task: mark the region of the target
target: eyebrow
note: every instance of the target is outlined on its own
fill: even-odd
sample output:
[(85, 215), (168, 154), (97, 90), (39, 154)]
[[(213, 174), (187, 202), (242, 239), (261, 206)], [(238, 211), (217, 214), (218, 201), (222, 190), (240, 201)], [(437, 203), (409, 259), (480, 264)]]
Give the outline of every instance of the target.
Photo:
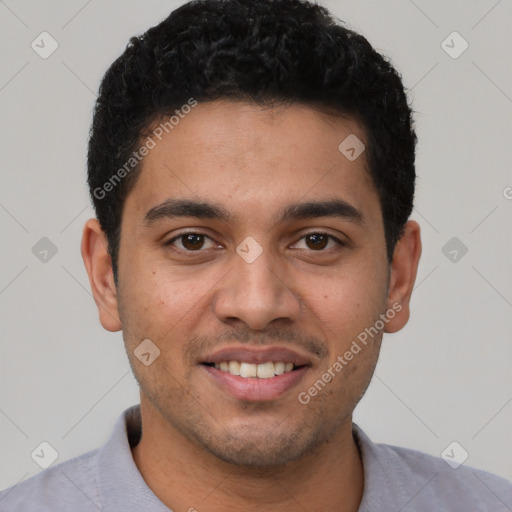
[(232, 215), (227, 209), (217, 204), (202, 201), (198, 201), (183, 199), (169, 199), (150, 209), (146, 214), (144, 218), (144, 224), (150, 225), (157, 221), (164, 219), (174, 219), (184, 217), (191, 217), (203, 219), (215, 219), (223, 221), (227, 221), (231, 219)]
[[(160, 220), (172, 220), (184, 217), (191, 217), (201, 219), (212, 219), (227, 222), (233, 219), (233, 214), (221, 205), (209, 202), (184, 199), (169, 199), (150, 209), (144, 217), (144, 224), (148, 227)], [(354, 206), (344, 200), (338, 199), (330, 199), (332, 200), (312, 201), (289, 204), (281, 210), (277, 217), (279, 223), (309, 219), (320, 217), (337, 217), (360, 224), (364, 223), (364, 214)]]
[(363, 213), (354, 206), (344, 200), (338, 199), (331, 199), (333, 200), (314, 201), (298, 203), (292, 203), (284, 208), (279, 219), (280, 222), (308, 219), (320, 217), (338, 217), (347, 220), (359, 223), (363, 223), (364, 219)]

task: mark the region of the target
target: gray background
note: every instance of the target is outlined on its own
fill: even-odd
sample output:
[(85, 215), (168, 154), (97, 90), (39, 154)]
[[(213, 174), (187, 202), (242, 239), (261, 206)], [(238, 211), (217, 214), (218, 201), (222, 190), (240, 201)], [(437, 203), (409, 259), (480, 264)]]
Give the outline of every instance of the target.
[[(424, 249), (412, 302), (412, 319), (402, 332), (385, 337), (381, 357), (372, 383), (354, 418), (375, 441), (410, 447), (438, 455), (454, 440), (470, 454), (465, 464), (486, 469), (512, 479), (512, 328), (512, 237), (511, 112), (512, 108), (511, 37), (511, 0), (445, 1), (328, 1), (322, 3), (368, 38), (375, 47), (391, 57), (412, 92), (419, 136), (417, 201), (413, 216), (422, 226)], [(128, 406), (138, 402), (138, 390), (127, 361), (120, 333), (106, 333), (100, 325), (79, 251), (82, 223), (92, 215), (85, 184), (86, 143), (96, 92), (105, 69), (123, 50), (129, 38), (161, 20), (182, 1), (55, 1), (0, 0), (2, 58), (0, 85), (2, 160), (0, 211), (2, 250), (0, 293), (2, 324), (0, 381), (1, 489), (42, 471), (29, 454), (44, 440), (57, 450), (59, 462), (103, 444), (119, 414)], [(48, 59), (41, 58), (30, 46), (46, 30), (60, 45)], [(441, 44), (455, 30), (470, 44), (458, 58), (451, 58)], [(31, 249), (45, 236), (57, 247), (57, 253), (40, 262), (41, 254)], [(458, 35), (445, 43), (452, 55), (464, 47)], [(454, 245), (441, 250), (454, 236), (468, 248), (466, 255)], [(456, 445), (455, 457), (463, 453)]]

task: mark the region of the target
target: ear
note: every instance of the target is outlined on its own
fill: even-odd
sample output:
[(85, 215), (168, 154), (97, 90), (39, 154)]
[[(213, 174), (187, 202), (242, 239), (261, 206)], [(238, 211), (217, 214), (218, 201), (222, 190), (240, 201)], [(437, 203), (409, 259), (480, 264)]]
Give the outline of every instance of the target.
[(121, 330), (121, 324), (118, 311), (117, 290), (114, 281), (111, 260), (108, 250), (108, 243), (97, 219), (89, 219), (86, 223), (83, 230), (81, 246), (81, 253), (88, 275), (93, 296), (99, 311), (99, 318), (102, 325), (106, 330), (113, 332)]
[(420, 228), (417, 222), (413, 221), (408, 221), (404, 228), (404, 232), (402, 236), (395, 246), (391, 267), (388, 296), (388, 310), (394, 310), (397, 314), (386, 323), (385, 332), (390, 333), (396, 332), (403, 328), (409, 320), (410, 312), (410, 299), (416, 278), (418, 265), (422, 250), (420, 232)]

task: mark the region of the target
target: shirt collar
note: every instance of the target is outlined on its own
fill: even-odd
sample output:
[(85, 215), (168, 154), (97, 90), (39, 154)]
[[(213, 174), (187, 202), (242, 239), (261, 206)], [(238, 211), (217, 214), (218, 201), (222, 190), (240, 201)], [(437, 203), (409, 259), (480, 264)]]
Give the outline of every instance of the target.
[[(144, 509), (156, 512), (173, 512), (163, 504), (147, 485), (134, 462), (131, 450), (140, 440), (142, 424), (141, 419), (140, 405), (135, 405), (126, 410), (118, 419), (110, 437), (98, 454), (98, 480), (103, 512), (116, 512), (120, 510), (127, 512), (139, 512)], [(353, 436), (361, 455), (364, 473), (364, 490), (359, 512), (365, 512), (377, 510), (397, 502), (399, 491), (396, 487), (396, 476), (392, 470), (393, 466), (376, 444), (371, 441), (361, 428), (354, 423), (352, 427)]]
[(124, 412), (119, 418), (109, 439), (100, 451), (98, 458), (98, 475), (99, 489), (103, 512), (140, 512), (144, 510), (150, 510), (156, 512), (173, 512), (162, 503), (147, 485), (134, 462), (130, 446), (134, 446), (139, 442), (141, 431), (141, 420), (140, 405), (135, 405)]
[(384, 451), (368, 437), (358, 425), (354, 424), (352, 426), (353, 437), (358, 447), (362, 460), (364, 475), (364, 489), (362, 498), (358, 512), (369, 512), (377, 510), (391, 510), (399, 500), (400, 493), (396, 483), (399, 475), (395, 474), (394, 467)]

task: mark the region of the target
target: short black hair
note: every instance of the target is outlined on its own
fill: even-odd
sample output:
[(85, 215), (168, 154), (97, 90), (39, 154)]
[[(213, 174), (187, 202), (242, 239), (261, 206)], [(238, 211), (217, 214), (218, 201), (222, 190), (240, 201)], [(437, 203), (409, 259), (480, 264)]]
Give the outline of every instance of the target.
[(416, 140), (411, 111), (401, 77), (387, 58), (376, 52), (364, 37), (349, 29), (324, 7), (305, 0), (193, 0), (176, 9), (163, 21), (138, 37), (132, 37), (123, 54), (110, 66), (102, 80), (95, 108), (88, 149), (88, 185), (98, 220), (107, 238), (114, 274), (117, 282), (117, 263), (123, 205), (137, 178), (140, 168), (137, 150), (152, 124), (193, 101), (204, 102), (220, 99), (240, 100), (262, 105), (302, 103), (326, 111), (351, 116), (361, 123), (366, 133), (368, 169), (379, 195), (384, 224), (388, 262), (392, 259), (394, 248), (412, 211), (416, 173), (414, 164)]

